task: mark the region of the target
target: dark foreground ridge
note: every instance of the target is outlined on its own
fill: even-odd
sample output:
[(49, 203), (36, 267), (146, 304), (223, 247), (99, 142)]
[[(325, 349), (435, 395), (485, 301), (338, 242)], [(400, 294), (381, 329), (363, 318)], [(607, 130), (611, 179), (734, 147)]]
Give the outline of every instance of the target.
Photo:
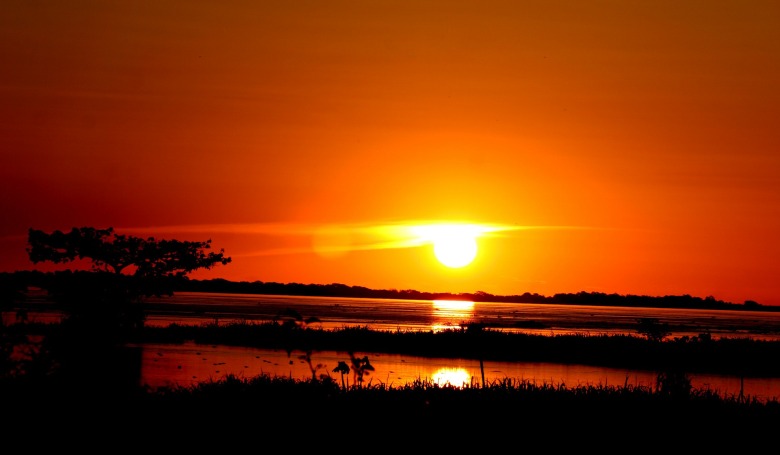
[[(112, 434), (123, 434), (127, 444), (156, 434), (168, 441), (195, 436), (205, 438), (230, 436), (257, 439), (322, 435), (336, 440), (340, 436), (359, 441), (370, 439), (392, 445), (399, 442), (426, 447), (442, 445), (449, 446), (479, 442), (487, 447), (507, 444), (506, 438), (522, 437), (524, 443), (539, 443), (542, 436), (575, 437), (589, 436), (598, 439), (605, 448), (631, 437), (650, 438), (642, 444), (674, 444), (695, 440), (697, 446), (736, 440), (750, 434), (747, 444), (772, 435), (762, 430), (777, 424), (780, 414), (778, 403), (765, 404), (728, 400), (706, 393), (657, 392), (639, 387), (583, 387), (569, 388), (508, 381), (473, 387), (460, 388), (420, 382), (398, 387), (373, 386), (346, 389), (335, 379), (298, 380), (258, 376), (251, 378), (228, 377), (220, 381), (189, 388), (119, 393), (104, 380), (95, 377), (88, 390), (78, 386), (36, 384), (13, 388), (6, 383), (2, 390), (5, 412), (17, 418), (5, 430), (29, 430), (31, 424), (50, 434), (55, 429), (77, 435), (99, 430)], [(547, 441), (558, 447), (588, 441)], [(296, 443), (305, 446), (314, 442), (302, 439)]]

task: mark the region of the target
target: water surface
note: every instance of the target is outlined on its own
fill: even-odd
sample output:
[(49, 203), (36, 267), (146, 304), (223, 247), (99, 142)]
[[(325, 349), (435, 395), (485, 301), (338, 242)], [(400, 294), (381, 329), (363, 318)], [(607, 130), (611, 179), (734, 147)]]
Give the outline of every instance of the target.
[[(303, 352), (265, 349), (185, 343), (180, 345), (173, 344), (145, 344), (141, 346), (141, 371), (140, 384), (151, 387), (186, 386), (223, 379), (228, 375), (244, 378), (250, 378), (261, 374), (299, 379), (312, 379), (312, 367), (317, 377), (326, 374), (341, 382), (341, 375), (333, 371), (340, 360), (350, 364), (349, 353), (332, 351), (314, 351), (311, 356), (311, 364), (304, 359)], [(457, 386), (482, 383), (483, 373), (486, 384), (496, 381), (527, 381), (540, 385), (564, 385), (570, 388), (580, 386), (630, 386), (656, 387), (656, 373), (651, 371), (539, 362), (485, 362), (481, 366), (479, 360), (431, 358), (381, 353), (354, 353), (359, 357), (367, 356), (375, 370), (366, 379), (367, 383), (398, 386), (420, 380)], [(741, 395), (763, 400), (780, 398), (780, 378), (744, 378), (715, 375), (691, 375), (693, 388), (713, 390), (723, 397)], [(343, 377), (346, 385), (355, 384), (355, 379), (349, 374)]]
[(269, 321), (279, 317), (288, 309), (295, 309), (303, 318), (316, 317), (323, 328), (338, 328), (348, 326), (368, 327), (375, 330), (441, 330), (461, 327), (467, 323), (482, 323), (500, 330), (544, 335), (567, 334), (637, 334), (638, 319), (650, 318), (669, 325), (670, 337), (693, 336), (708, 332), (715, 339), (723, 337), (780, 340), (780, 312), (731, 310), (711, 310), (542, 304), (352, 298), (182, 292), (170, 297), (149, 299), (147, 303), (148, 324), (165, 325), (175, 322), (194, 323), (233, 322), (250, 320)]

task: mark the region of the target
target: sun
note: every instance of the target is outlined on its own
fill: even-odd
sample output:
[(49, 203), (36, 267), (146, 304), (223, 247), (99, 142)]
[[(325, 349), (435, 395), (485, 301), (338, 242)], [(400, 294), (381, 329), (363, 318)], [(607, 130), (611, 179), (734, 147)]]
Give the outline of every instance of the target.
[(451, 268), (459, 268), (464, 267), (473, 262), (477, 255), (478, 247), (476, 239), (477, 235), (473, 230), (461, 226), (454, 225), (450, 226), (441, 226), (432, 237), (433, 247), (434, 254), (440, 263)]
[(411, 225), (405, 228), (409, 239), (405, 245), (414, 246), (431, 245), (435, 258), (444, 266), (451, 268), (462, 268), (472, 264), (478, 254), (478, 244), (477, 240), (486, 235), (496, 232), (511, 229), (505, 226), (485, 224), (477, 224), (465, 222), (435, 222), (430, 223)]

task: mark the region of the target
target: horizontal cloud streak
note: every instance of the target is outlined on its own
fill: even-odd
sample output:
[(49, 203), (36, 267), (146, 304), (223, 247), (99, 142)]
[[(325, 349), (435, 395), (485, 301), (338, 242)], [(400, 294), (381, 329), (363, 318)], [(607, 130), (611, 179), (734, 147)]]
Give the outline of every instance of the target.
[(304, 247), (272, 248), (242, 253), (238, 256), (265, 256), (310, 253), (314, 251), (324, 255), (339, 254), (354, 251), (413, 248), (427, 245), (433, 242), (430, 232), (443, 226), (456, 226), (471, 230), (476, 237), (492, 237), (515, 231), (536, 230), (587, 229), (593, 228), (573, 226), (526, 226), (464, 222), (460, 221), (410, 220), (389, 223), (371, 224), (364, 223), (344, 224), (261, 223), (225, 224), (179, 225), (116, 228), (117, 233), (151, 236), (191, 234), (203, 234), (207, 236), (222, 234), (281, 237), (309, 237), (313, 245)]

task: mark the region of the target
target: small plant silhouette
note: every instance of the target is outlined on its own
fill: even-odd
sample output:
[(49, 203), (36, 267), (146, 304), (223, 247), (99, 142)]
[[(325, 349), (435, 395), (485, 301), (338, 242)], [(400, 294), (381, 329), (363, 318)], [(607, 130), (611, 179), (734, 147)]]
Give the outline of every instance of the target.
[(299, 359), (305, 361), (309, 367), (312, 374), (312, 379), (316, 381), (317, 379), (317, 371), (318, 371), (326, 366), (322, 364), (318, 364), (314, 365), (311, 357), (312, 353), (312, 349), (306, 349), (302, 355), (298, 356)]
[(357, 357), (350, 350), (349, 354), (351, 362), (351, 369), (353, 373), (355, 387), (359, 388), (363, 387), (364, 377), (369, 376), (371, 371), (375, 371), (375, 368), (371, 365), (367, 356), (363, 356), (362, 358)]
[(332, 370), (335, 374), (335, 372), (340, 373), (341, 377), (341, 382), (343, 390), (344, 389), (346, 389), (346, 385), (344, 379), (344, 375), (349, 373), (350, 371), (350, 367), (343, 361), (339, 361), (337, 367)]

